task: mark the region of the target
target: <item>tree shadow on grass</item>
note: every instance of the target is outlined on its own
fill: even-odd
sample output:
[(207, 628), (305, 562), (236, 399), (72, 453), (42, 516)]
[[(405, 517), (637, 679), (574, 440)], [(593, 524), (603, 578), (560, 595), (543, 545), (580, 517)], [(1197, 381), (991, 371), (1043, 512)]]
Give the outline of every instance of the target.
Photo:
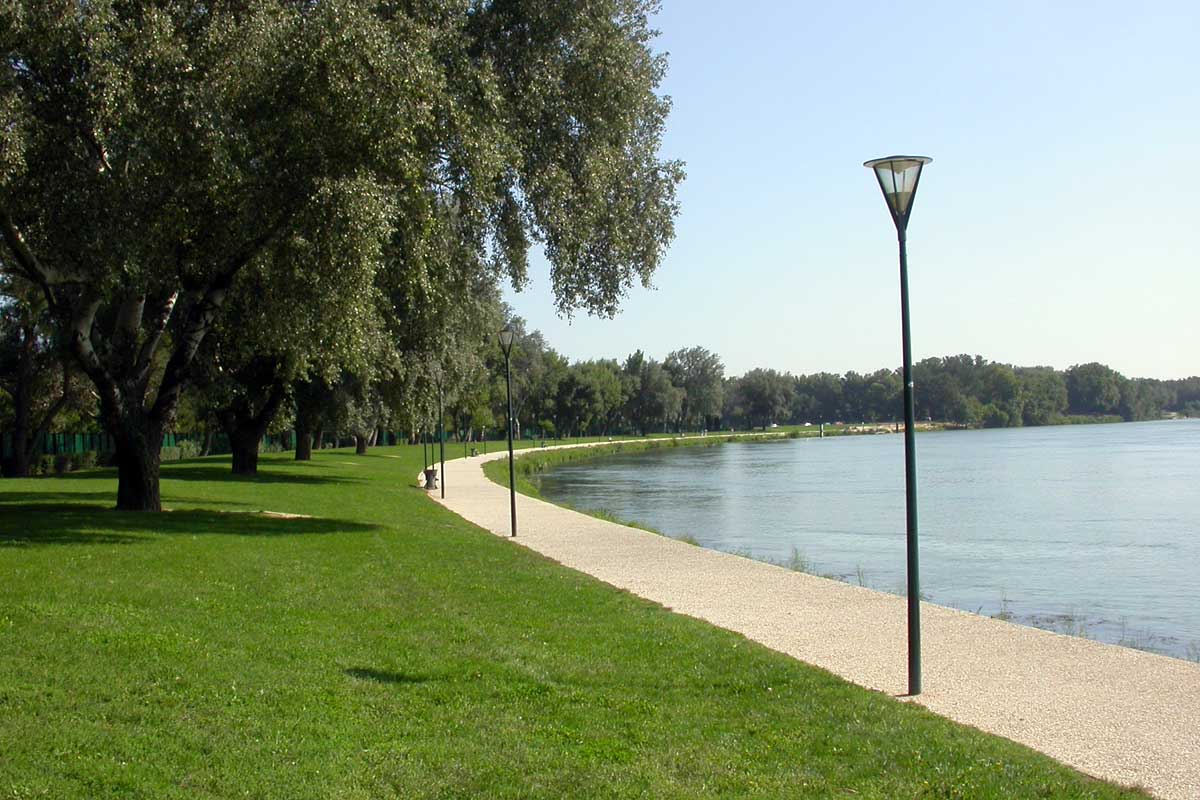
[(6, 504), (0, 507), (0, 545), (31, 546), (59, 544), (126, 544), (152, 541), (163, 536), (182, 535), (281, 536), (361, 533), (378, 530), (378, 526), (345, 520), (318, 518), (286, 518), (267, 516), (252, 512), (219, 512), (204, 510), (182, 510), (160, 513), (122, 512), (98, 505), (38, 503), (34, 504)]
[[(9, 504), (69, 503), (75, 501), (84, 504), (94, 505), (95, 501), (106, 501), (110, 510), (116, 502), (117, 493), (115, 488), (105, 491), (55, 492), (33, 491), (0, 491), (0, 507)], [(163, 498), (165, 505), (170, 506), (181, 503), (191, 503), (230, 506), (248, 506), (249, 503), (224, 499), (219, 500), (209, 497), (184, 497), (171, 493)]]
[(290, 471), (285, 467), (281, 469), (264, 468), (260, 467), (255, 475), (236, 475), (231, 472), (228, 464), (214, 465), (195, 464), (184, 466), (165, 466), (161, 472), (161, 479), (166, 480), (197, 481), (254, 484), (286, 483), (301, 484), (327, 484), (362, 483), (363, 479), (351, 476), (338, 475), (334, 476), (308, 474)]
[(86, 501), (109, 500), (115, 503), (116, 493), (115, 488), (107, 491), (56, 492), (36, 491), (10, 491), (0, 490), (0, 504), (17, 503), (36, 503), (40, 501)]
[[(295, 471), (289, 462), (265, 462), (254, 475), (234, 475), (228, 461), (167, 462), (161, 466), (160, 476), (163, 481), (173, 480), (255, 484), (284, 483), (309, 484), (364, 483), (362, 478), (340, 475), (334, 476), (306, 474), (301, 471)], [(63, 474), (59, 479), (67, 481), (84, 482), (98, 480), (113, 481), (117, 477), (115, 469), (107, 468)]]
[(348, 676), (362, 680), (388, 684), (413, 684), (426, 683), (432, 679), (426, 676), (378, 670), (369, 668), (348, 668), (343, 671)]

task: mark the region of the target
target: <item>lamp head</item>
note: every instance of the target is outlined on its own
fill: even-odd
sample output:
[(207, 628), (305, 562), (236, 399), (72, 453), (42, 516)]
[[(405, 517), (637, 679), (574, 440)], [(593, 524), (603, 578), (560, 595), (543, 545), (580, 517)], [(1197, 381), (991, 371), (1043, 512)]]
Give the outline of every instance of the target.
[(513, 342), (515, 333), (510, 324), (506, 324), (498, 334), (499, 343), (502, 350), (506, 357), (509, 356)]
[(873, 169), (881, 189), (884, 194), (891, 214), (898, 230), (902, 231), (906, 228), (923, 166), (931, 162), (931, 158), (923, 156), (903, 156), (897, 155), (866, 161), (863, 166)]

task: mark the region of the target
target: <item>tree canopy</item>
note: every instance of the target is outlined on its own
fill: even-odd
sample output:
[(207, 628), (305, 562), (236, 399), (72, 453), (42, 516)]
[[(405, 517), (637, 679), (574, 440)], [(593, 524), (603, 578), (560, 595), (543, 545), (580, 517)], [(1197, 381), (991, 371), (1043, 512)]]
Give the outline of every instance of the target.
[[(666, 63), (649, 49), (648, 0), (428, 2), (399, 6), (355, 0), (301, 3), (272, 0), (230, 5), (183, 0), (146, 3), (111, 0), (17, 0), (0, 10), (0, 206), (1, 270), (29, 279), (41, 290), (70, 352), (99, 392), (101, 417), (118, 442), (119, 508), (158, 509), (157, 448), (208, 335), (241, 336), (241, 319), (230, 316), (238, 294), (256, 297), (252, 271), (275, 270), (270, 286), (293, 309), (317, 302), (339, 321), (338, 335), (320, 342), (352, 359), (371, 331), (405, 329), (395, 307), (362, 299), (369, 286), (388, 299), (396, 286), (412, 297), (456, 285), (434, 275), (487, 263), (491, 275), (522, 284), (530, 243), (541, 244), (550, 260), (558, 309), (611, 315), (632, 283), (649, 281), (672, 235), (681, 165), (657, 156), (669, 102), (655, 93)], [(293, 355), (307, 329), (282, 311), (257, 333), (256, 345)], [(438, 308), (460, 298), (445, 294)]]

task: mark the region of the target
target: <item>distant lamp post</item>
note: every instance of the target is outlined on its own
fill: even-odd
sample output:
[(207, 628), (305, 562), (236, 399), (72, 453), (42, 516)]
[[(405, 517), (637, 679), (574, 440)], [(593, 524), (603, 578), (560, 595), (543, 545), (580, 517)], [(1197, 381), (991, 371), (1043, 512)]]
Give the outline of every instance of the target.
[(445, 499), (445, 485), (446, 481), (445, 466), (445, 440), (444, 417), (443, 394), (440, 374), (437, 381), (438, 399), (438, 425), (437, 427), (439, 439), (440, 467), (441, 484), (440, 489), (442, 499)]
[(873, 170), (886, 201), (897, 231), (899, 252), (902, 324), (905, 465), (907, 529), (908, 685), (909, 696), (921, 693), (920, 641), (920, 605), (918, 545), (918, 524), (916, 490), (915, 429), (906, 244), (906, 230), (922, 170), (933, 159), (923, 156), (891, 156), (865, 162), (864, 166)]
[(513, 423), (510, 358), (514, 337), (514, 332), (511, 325), (506, 324), (498, 334), (499, 343), (505, 359), (507, 396), (507, 434), (509, 459), (511, 520), (511, 538), (516, 536), (515, 470), (513, 459)]

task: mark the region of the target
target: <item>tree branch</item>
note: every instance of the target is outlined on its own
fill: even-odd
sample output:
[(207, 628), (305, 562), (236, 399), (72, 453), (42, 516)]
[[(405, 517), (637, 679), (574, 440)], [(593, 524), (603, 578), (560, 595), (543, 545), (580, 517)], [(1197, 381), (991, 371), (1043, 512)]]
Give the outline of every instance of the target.
[(6, 208), (0, 207), (0, 233), (12, 253), (23, 276), (39, 286), (52, 309), (58, 306), (52, 289), (54, 275), (44, 267), (29, 247), (13, 222)]
[(151, 414), (155, 418), (161, 420), (173, 409), (184, 386), (193, 360), (204, 338), (210, 330), (237, 273), (264, 249), (283, 229), (289, 217), (286, 213), (258, 236), (248, 241), (228, 260), (224, 269), (220, 270), (204, 288), (186, 292), (185, 299), (187, 308), (176, 345), (166, 367)]
[(120, 367), (133, 361), (138, 342), (145, 304), (145, 294), (131, 293), (120, 299), (108, 349), (108, 360), (118, 374), (124, 371)]
[(274, 417), (287, 394), (287, 384), (277, 374), (269, 392), (267, 400), (263, 407), (255, 417), (253, 423), (255, 427), (265, 433), (266, 428)]
[(48, 429), (51, 423), (68, 401), (70, 390), (70, 367), (64, 358), (62, 362), (63, 373), (62, 390), (58, 399), (49, 407), (39, 423), (33, 429), (28, 444), (27, 460), (31, 460), (39, 436)]
[(114, 378), (102, 363), (91, 342), (91, 334), (96, 315), (102, 303), (102, 298), (93, 290), (88, 290), (70, 316), (68, 349), (76, 358), (85, 372), (100, 391), (102, 406), (107, 403), (113, 411), (119, 410), (121, 403), (119, 389)]
[(161, 307), (148, 336), (141, 346), (135, 363), (134, 378), (140, 385), (147, 379), (153, 362), (153, 357), (168, 325), (180, 292), (176, 290), (165, 300)]

